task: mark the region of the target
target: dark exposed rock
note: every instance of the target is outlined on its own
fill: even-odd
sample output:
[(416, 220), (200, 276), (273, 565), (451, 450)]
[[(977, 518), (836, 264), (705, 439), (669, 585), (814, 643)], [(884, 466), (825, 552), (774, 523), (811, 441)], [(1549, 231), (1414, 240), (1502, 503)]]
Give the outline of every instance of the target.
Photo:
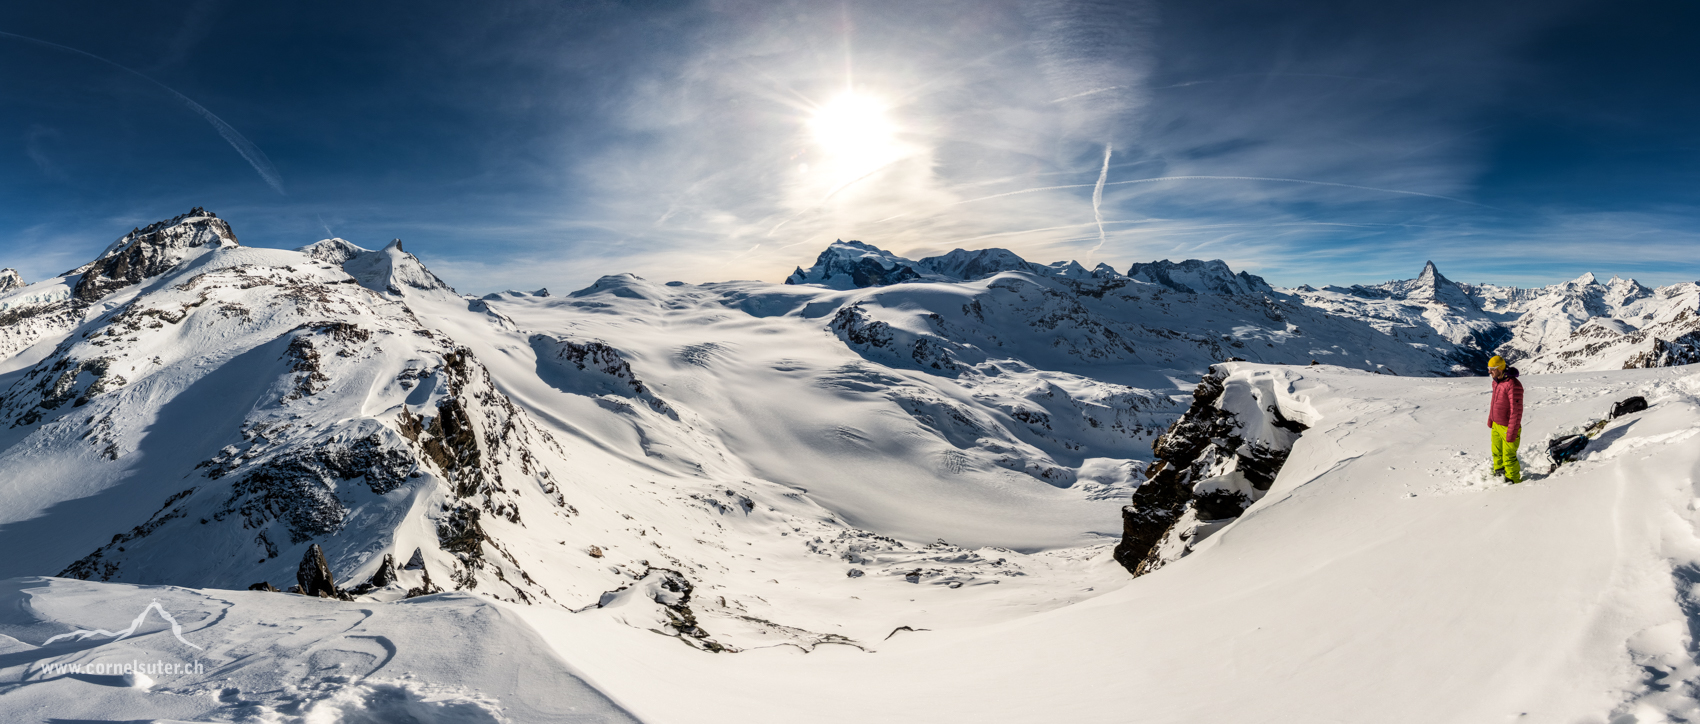
[[(882, 350), (924, 369), (936, 370), (948, 374), (960, 372), (962, 367), (955, 355), (962, 347), (947, 339), (925, 335), (900, 334), (886, 322), (872, 319), (861, 303), (858, 302), (839, 308), (828, 327), (849, 345), (867, 350)], [(936, 313), (929, 319), (936, 327), (944, 322)], [(902, 339), (912, 337), (912, 341)]]
[(405, 594), (405, 598), (412, 598), (442, 592), (442, 589), (433, 582), (422, 561), (418, 568), (422, 575), (422, 582), (420, 586), (409, 589)]
[(635, 586), (638, 590), (632, 591), (650, 598), (661, 607), (666, 619), (666, 626), (682, 639), (696, 647), (715, 652), (730, 652), (735, 650), (711, 640), (707, 631), (701, 628), (690, 604), (694, 586), (682, 573), (671, 569), (649, 567), (637, 583), (604, 593), (597, 607), (608, 605), (622, 594)]
[(392, 554), (386, 553), (378, 569), (369, 580), (367, 585), (376, 588), (392, 585), (397, 579), (398, 575)]
[(1636, 355), (1625, 362), (1624, 369), (1636, 369), (1675, 366), (1700, 363), (1700, 330), (1682, 335), (1670, 340), (1654, 338), (1651, 349)]
[[(382, 495), (401, 486), (419, 465), (411, 451), (375, 431), (350, 441), (336, 434), (318, 445), (293, 449), (257, 463), (249, 463), (241, 480), (232, 486), (230, 498), (216, 517), (239, 512), (250, 527), (261, 527), (271, 520), (283, 520), (294, 544), (340, 531), (349, 512), (336, 495), (337, 481), (361, 478), (374, 493)], [(202, 464), (212, 468), (207, 475), (215, 479), (231, 473), (244, 462), (237, 451), (231, 448), (228, 453)]]
[[(1147, 480), (1135, 490), (1130, 504), (1123, 508), (1124, 533), (1113, 553), (1115, 559), (1136, 576), (1149, 573), (1188, 551), (1196, 536), (1206, 535), (1218, 524), (1237, 518), (1263, 491), (1268, 491), (1289, 453), (1291, 443), (1307, 426), (1285, 418), (1271, 401), (1261, 412), (1283, 440), (1245, 440), (1246, 423), (1219, 405), (1225, 388), (1226, 370), (1215, 365), (1195, 389), (1193, 402), (1186, 413), (1152, 444), (1156, 462), (1148, 469)], [(1181, 546), (1180, 551), (1162, 549), (1166, 540)], [(1199, 483), (1210, 480), (1213, 484), (1201, 489)]]
[(818, 257), (814, 265), (806, 271), (799, 267), (785, 280), (785, 284), (823, 283), (830, 285), (843, 285), (837, 278), (848, 277), (851, 286), (858, 288), (881, 286), (918, 279), (922, 276), (911, 266), (912, 262), (892, 255), (871, 245), (858, 241), (845, 241), (839, 240), (830, 245)]
[(112, 248), (98, 260), (70, 273), (81, 273), (72, 293), (75, 298), (87, 302), (95, 301), (115, 291), (170, 270), (184, 259), (186, 250), (210, 245), (237, 244), (236, 238), (227, 223), (197, 206), (187, 214), (134, 230), (114, 244)]
[[(1272, 294), (1273, 290), (1262, 278), (1242, 271), (1236, 274), (1221, 260), (1204, 261), (1195, 259), (1173, 262), (1166, 260), (1147, 263), (1134, 263), (1125, 275), (1132, 279), (1158, 284), (1179, 292), (1193, 294), (1208, 294), (1228, 296), (1237, 295)], [(1183, 279), (1191, 283), (1182, 283)]]
[(110, 372), (113, 360), (107, 357), (101, 357), (90, 360), (78, 360), (62, 356), (47, 371), (35, 387), (40, 393), (40, 402), (30, 407), (13, 423), (13, 427), (33, 424), (44, 418), (47, 412), (54, 410), (74, 400), (73, 407), (83, 406), (96, 396), (128, 384), (123, 376)]
[(363, 595), (372, 591), (390, 586), (398, 580), (398, 575), (392, 554), (386, 553), (383, 558), (379, 567), (367, 581), (360, 584), (346, 592), (352, 595)]
[(417, 547), (402, 569), (410, 571), (416, 570), (423, 571), (425, 566), (422, 549)]
[(322, 598), (338, 598), (338, 591), (322, 550), (318, 544), (311, 544), (305, 554), (297, 571), (297, 580), (303, 595)]
[(247, 590), (253, 591), (276, 592), (281, 592), (267, 581), (262, 581), (250, 585)]

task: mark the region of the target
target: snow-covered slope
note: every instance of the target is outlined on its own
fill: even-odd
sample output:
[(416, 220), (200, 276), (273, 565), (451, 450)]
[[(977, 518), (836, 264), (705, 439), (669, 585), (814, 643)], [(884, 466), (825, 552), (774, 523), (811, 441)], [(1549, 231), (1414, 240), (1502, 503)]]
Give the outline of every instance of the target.
[[(313, 545), (321, 549), (339, 587), (369, 582), (367, 597), (383, 600), (440, 589), (470, 590), (509, 600), (582, 608), (618, 591), (696, 590), (690, 606), (647, 602), (618, 616), (633, 626), (666, 630), (709, 649), (736, 650), (773, 642), (865, 641), (889, 632), (885, 615), (842, 621), (819, 591), (849, 573), (958, 586), (1006, 581), (1036, 606), (1049, 599), (1044, 586), (1017, 580), (1041, 570), (1078, 578), (1076, 546), (1113, 539), (1118, 502), (1137, 481), (1147, 445), (1178, 408), (1161, 376), (1157, 392), (1009, 362), (993, 379), (966, 386), (952, 377), (871, 362), (829, 327), (843, 293), (778, 285), (658, 286), (630, 276), (612, 277), (564, 298), (515, 293), (471, 300), (451, 290), (396, 244), (376, 252), (330, 239), (293, 252), (207, 245), (168, 268), (86, 303), (44, 354), (1, 376), (0, 486), (0, 576), (50, 573), (94, 580), (241, 588), (260, 581), (287, 588)], [(767, 588), (777, 569), (804, 586), (791, 594)]]
[[(1652, 408), (1611, 422), (1582, 460), (1516, 487), (1487, 481), (1483, 416), (1488, 391), (1483, 380), (1393, 377), (1337, 368), (1229, 364), (1218, 367), (1222, 388), (1260, 391), (1262, 403), (1308, 420), (1268, 490), (1237, 519), (1192, 546), (1191, 553), (1139, 578), (1048, 579), (1055, 600), (1042, 613), (992, 618), (969, 613), (1013, 604), (1019, 577), (1000, 585), (930, 586), (895, 577), (843, 577), (827, 587), (845, 621), (880, 610), (896, 628), (888, 639), (847, 646), (763, 648), (728, 656), (700, 651), (622, 623), (622, 598), (586, 613), (442, 594), (401, 604), (356, 606), (268, 594), (29, 580), (8, 583), (0, 678), (12, 686), (0, 705), (18, 713), (44, 706), (60, 717), (225, 720), (266, 714), (361, 722), (402, 710), (422, 721), (574, 721), (633, 717), (646, 722), (933, 721), (941, 722), (1446, 721), (1678, 721), (1700, 712), (1690, 590), (1700, 558), (1700, 515), (1692, 509), (1700, 470), (1700, 378), (1692, 367), (1528, 377), (1531, 442), (1585, 423), (1627, 395), (1646, 395)], [(56, 675), (50, 664), (131, 660), (204, 661), (204, 672), (160, 675), (147, 691), (99, 677)], [(178, 618), (189, 650), (160, 618), (147, 619), (131, 639), (46, 642), (54, 635), (79, 629), (121, 629), (153, 598)], [(1090, 565), (1120, 572), (1102, 547)], [(804, 584), (780, 575), (771, 594)], [(658, 585), (655, 598), (678, 600)]]
[[(1047, 720), (1279, 720), (1359, 710), (1376, 696), (1401, 703), (1395, 721), (1472, 720), (1525, 701), (1561, 719), (1622, 714), (1625, 700), (1676, 713), (1687, 701), (1637, 683), (1627, 661), (1685, 682), (1696, 678), (1667, 627), (1674, 594), (1649, 582), (1685, 569), (1698, 383), (1689, 368), (1528, 377), (1531, 439), (1580, 425), (1622, 395), (1645, 393), (1655, 408), (1609, 427), (1592, 459), (1510, 492), (1485, 485), (1482, 380), (1421, 378), (1461, 373), (1506, 326), (1430, 265), (1418, 279), (1372, 287), (1278, 290), (1218, 262), (1137, 264), (1130, 275), (1068, 263), (1036, 265), (996, 248), (909, 261), (856, 241), (835, 244), (790, 283), (657, 284), (625, 273), (571, 293), (458, 294), (395, 241), (377, 251), (332, 238), (295, 250), (243, 248), (222, 219), (201, 209), (127, 234), (89, 265), (0, 296), (0, 579), (0, 712), (9, 717), (55, 699), (52, 717), (186, 719), (512, 721)], [(1572, 337), (1603, 342), (1574, 356), (1612, 367), (1681, 363), (1697, 298), (1690, 284), (1641, 295), (1624, 290)], [(141, 641), (51, 641), (78, 628), (118, 630), (155, 598), (182, 622), (206, 669), (142, 690), (43, 668), (178, 647), (163, 618), (144, 619)], [(1444, 665), (1465, 652), (1466, 636), (1440, 629), (1475, 611), (1494, 655), (1569, 662), (1511, 612), (1529, 615), (1580, 659), (1502, 682), (1524, 700), (1484, 687), (1424, 704), (1411, 692), (1455, 687)], [(1337, 702), (1322, 683), (1372, 668), (1373, 643), (1426, 641), (1404, 676), (1362, 681)], [(1632, 514), (1667, 522), (1659, 534), (1616, 531), (1616, 560), (1599, 558), (1601, 489)], [(342, 603), (244, 589), (251, 584), (340, 594)], [(513, 682), (521, 669), (564, 683), (547, 694)], [(1590, 619), (1578, 591), (1618, 595)], [(427, 632), (460, 626), (482, 638), (434, 641)], [(1196, 696), (1196, 682), (1228, 684), (1233, 696)], [(1136, 686), (1101, 686), (1110, 670), (1140, 677)], [(1277, 671), (1294, 686), (1273, 689), (1256, 672)], [(1560, 593), (1537, 601), (1506, 582)], [(435, 653), (470, 668), (421, 663)], [(749, 698), (748, 680), (776, 682)]]

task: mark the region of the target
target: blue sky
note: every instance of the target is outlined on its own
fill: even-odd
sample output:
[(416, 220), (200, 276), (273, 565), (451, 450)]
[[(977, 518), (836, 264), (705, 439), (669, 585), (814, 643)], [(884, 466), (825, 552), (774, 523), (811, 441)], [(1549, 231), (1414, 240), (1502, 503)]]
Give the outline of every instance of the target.
[(1429, 258), (1456, 280), (1540, 285), (1591, 272), (1659, 284), (1700, 279), (1700, 46), (1686, 36), (1700, 21), (1692, 1), (1359, 3), (1202, 0), (1187, 2), (777, 2), (395, 3), (77, 2), (6, 3), (0, 44), (0, 262), (35, 280), (81, 264), (129, 228), (204, 205), (230, 220), (244, 244), (292, 248), (333, 234), (372, 248), (396, 236), (461, 291), (581, 287), (603, 274), (628, 271), (659, 280), (779, 279), (835, 238), (859, 239), (914, 257), (965, 247), (1005, 246), (1035, 261), (1129, 262), (1215, 257), (1284, 285), (1370, 282), (1414, 276)]

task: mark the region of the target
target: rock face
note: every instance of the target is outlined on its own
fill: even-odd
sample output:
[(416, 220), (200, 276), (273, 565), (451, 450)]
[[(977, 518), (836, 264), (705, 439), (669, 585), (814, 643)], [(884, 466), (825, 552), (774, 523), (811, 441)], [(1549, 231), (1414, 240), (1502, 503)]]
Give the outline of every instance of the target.
[(227, 223), (201, 208), (197, 207), (186, 214), (134, 230), (111, 245), (100, 258), (70, 273), (80, 275), (73, 292), (74, 297), (85, 302), (92, 302), (112, 292), (165, 272), (176, 267), (198, 249), (238, 246), (237, 240)]
[[(942, 255), (910, 260), (862, 242), (840, 240), (829, 246), (808, 270), (799, 268), (785, 280), (786, 284), (815, 284), (838, 289), (868, 288), (907, 282), (961, 282), (985, 279), (1004, 272), (1022, 272), (1044, 277), (1090, 282), (1126, 278), (1104, 263), (1090, 271), (1076, 261), (1061, 261), (1049, 264), (1029, 262), (1007, 249), (995, 248), (974, 250), (956, 249)], [(1182, 264), (1222, 264), (1189, 261)], [(1262, 280), (1241, 274), (1260, 285)], [(1235, 279), (1231, 272), (1226, 272), (1226, 279)]]
[(1113, 552), (1115, 559), (1137, 577), (1186, 555), (1197, 544), (1232, 521), (1269, 489), (1306, 425), (1282, 414), (1269, 380), (1253, 372), (1236, 372), (1231, 363), (1212, 367), (1195, 390), (1192, 405), (1152, 446), (1156, 461), (1148, 470), (1147, 481), (1135, 490), (1131, 503), (1123, 508), (1124, 536)]
[(311, 544), (307, 550), (298, 568), (297, 581), (303, 595), (322, 598), (338, 598), (338, 590), (322, 550), (318, 544)]
[(25, 287), (26, 285), (20, 273), (14, 269), (8, 268), (0, 269), (0, 294)]
[(1128, 269), (1127, 277), (1160, 285), (1183, 293), (1220, 295), (1224, 296), (1243, 295), (1274, 294), (1274, 289), (1260, 277), (1244, 272), (1234, 273), (1224, 261), (1185, 260), (1180, 262), (1162, 261), (1147, 263), (1135, 263)]
[(922, 258), (915, 266), (924, 273), (952, 281), (972, 281), (985, 278), (1006, 271), (1020, 271), (1046, 276), (1056, 275), (1060, 271), (1072, 272), (1073, 276), (1086, 276), (1087, 272), (1076, 263), (1071, 262), (1048, 266), (1026, 261), (1007, 249), (994, 248), (970, 251), (958, 248), (944, 255)]
[(910, 261), (863, 242), (837, 240), (821, 253), (812, 267), (805, 271), (800, 267), (785, 280), (785, 284), (819, 284), (839, 289), (862, 288), (888, 285), (917, 279), (921, 276)]
[(1700, 363), (1700, 329), (1668, 340), (1653, 338), (1650, 349), (1636, 354), (1625, 361), (1624, 368), (1629, 369), (1674, 366)]

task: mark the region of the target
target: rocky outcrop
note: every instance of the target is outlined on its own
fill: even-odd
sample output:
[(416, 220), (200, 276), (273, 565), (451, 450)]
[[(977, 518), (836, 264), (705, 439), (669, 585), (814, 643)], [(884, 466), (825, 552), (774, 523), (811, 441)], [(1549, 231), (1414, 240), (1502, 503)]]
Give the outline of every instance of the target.
[(389, 587), (397, 583), (399, 579), (399, 574), (395, 565), (393, 555), (389, 553), (385, 553), (379, 567), (367, 581), (357, 586), (348, 592), (353, 595), (363, 595), (373, 591)]
[(227, 223), (202, 208), (196, 207), (186, 214), (136, 229), (116, 242), (97, 260), (71, 273), (80, 275), (73, 289), (73, 297), (86, 302), (93, 302), (115, 291), (168, 271), (193, 255), (194, 251), (210, 247), (237, 246), (238, 241)]
[(1624, 369), (1632, 369), (1675, 366), (1700, 363), (1700, 331), (1694, 331), (1669, 340), (1653, 338), (1650, 350), (1634, 355), (1624, 363)]
[[(916, 334), (874, 319), (860, 302), (839, 308), (828, 327), (848, 345), (862, 354), (906, 366), (912, 365), (941, 374), (957, 374), (966, 366), (985, 359), (984, 353), (934, 334)], [(926, 321), (938, 331), (944, 332), (945, 322), (941, 315), (933, 314)]]
[(311, 544), (307, 550), (297, 570), (297, 580), (302, 594), (312, 597), (327, 598), (338, 598), (338, 590), (322, 550), (318, 544)]
[(737, 650), (709, 639), (710, 634), (700, 626), (690, 606), (694, 585), (681, 572), (670, 569), (649, 567), (634, 583), (602, 594), (594, 609), (609, 612), (630, 625), (648, 629), (656, 633), (675, 637), (693, 647), (714, 652), (733, 652)]
[(1251, 374), (1234, 375), (1228, 365), (1217, 365), (1199, 382), (1190, 409), (1153, 443), (1155, 463), (1147, 469), (1147, 480), (1134, 491), (1131, 503), (1123, 508), (1123, 537), (1114, 550), (1114, 558), (1137, 577), (1186, 555), (1200, 541), (1230, 523), (1270, 488), (1297, 438), (1307, 426), (1282, 414), (1270, 386), (1260, 384)]
[(22, 288), (26, 285), (23, 278), (19, 272), (14, 269), (8, 268), (0, 269), (0, 293), (4, 293)]

